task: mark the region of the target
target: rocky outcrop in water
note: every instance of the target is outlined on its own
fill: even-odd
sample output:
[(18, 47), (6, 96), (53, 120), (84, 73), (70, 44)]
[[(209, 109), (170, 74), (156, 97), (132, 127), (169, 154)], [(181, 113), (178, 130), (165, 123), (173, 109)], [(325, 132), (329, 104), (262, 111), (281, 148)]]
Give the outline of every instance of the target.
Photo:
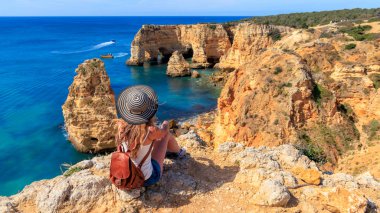
[(168, 76), (175, 77), (190, 76), (191, 74), (189, 66), (189, 64), (184, 58), (182, 54), (181, 54), (177, 51), (175, 51), (170, 58), (169, 63), (168, 61), (167, 71), (166, 73)]
[[(366, 173), (355, 177), (345, 174), (322, 174), (314, 163), (291, 145), (284, 145), (274, 148), (264, 147), (256, 148), (246, 147), (240, 143), (232, 142), (222, 143), (215, 152), (209, 147), (205, 147), (195, 132), (191, 131), (177, 138), (181, 145), (188, 147), (190, 156), (181, 160), (165, 160), (164, 172), (159, 184), (138, 190), (126, 191), (116, 189), (108, 180), (110, 159), (110, 155), (99, 157), (83, 161), (71, 166), (64, 174), (49, 180), (37, 181), (26, 187), (18, 194), (8, 197), (0, 197), (0, 212), (137, 212), (165, 211), (184, 212), (219, 212), (227, 210), (231, 212), (282, 212), (286, 211), (295, 212), (317, 212), (321, 211), (340, 212), (375, 212), (380, 200), (378, 196), (379, 184), (371, 175)], [(312, 171), (316, 179), (324, 179), (321, 183), (309, 184), (303, 180), (302, 171), (307, 172)], [(295, 167), (298, 171), (293, 173)]]
[(191, 73), (191, 77), (194, 78), (199, 78), (200, 77), (200, 73), (197, 71), (193, 70)]
[(68, 97), (62, 107), (65, 123), (65, 127), (69, 137), (69, 139), (77, 150), (83, 152), (97, 152), (115, 147), (114, 134), (114, 129), (111, 121), (117, 117), (115, 106), (114, 93), (110, 85), (110, 80), (105, 70), (104, 63), (98, 59), (85, 60), (86, 61), (78, 66), (79, 67), (75, 70), (77, 74), (74, 78), (74, 82), (70, 85)]

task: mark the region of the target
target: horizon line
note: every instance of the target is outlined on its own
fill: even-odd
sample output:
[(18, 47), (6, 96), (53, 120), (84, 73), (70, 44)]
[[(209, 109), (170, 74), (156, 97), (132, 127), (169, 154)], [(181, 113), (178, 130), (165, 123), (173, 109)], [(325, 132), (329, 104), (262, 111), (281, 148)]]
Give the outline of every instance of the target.
[(380, 7), (356, 7), (352, 8), (335, 9), (327, 10), (318, 10), (310, 11), (312, 10), (300, 11), (292, 11), (285, 13), (281, 12), (277, 13), (264, 14), (260, 15), (21, 15), (1, 16), (0, 14), (0, 18), (9, 18), (26, 17), (24, 18), (31, 17), (41, 18), (46, 17), (258, 17), (269, 16), (284, 15), (302, 13), (312, 13), (325, 12), (340, 11), (344, 10), (365, 9), (380, 9)]
[(41, 15), (39, 16), (0, 16), (0, 18), (3, 17), (251, 17), (254, 15), (186, 15), (188, 16), (182, 15), (151, 15), (141, 16), (135, 15), (137, 16), (121, 15), (79, 15), (63, 15), (57, 16)]

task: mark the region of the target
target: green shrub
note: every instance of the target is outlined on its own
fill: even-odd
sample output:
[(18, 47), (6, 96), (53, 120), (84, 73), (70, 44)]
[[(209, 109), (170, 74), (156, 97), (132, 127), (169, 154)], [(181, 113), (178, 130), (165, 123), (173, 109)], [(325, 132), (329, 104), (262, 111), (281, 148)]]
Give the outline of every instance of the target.
[(380, 127), (380, 122), (374, 119), (369, 122), (368, 125), (363, 125), (363, 131), (367, 133), (368, 137), (368, 140), (371, 141), (376, 140), (380, 140), (380, 133), (379, 135)]
[(350, 121), (354, 123), (355, 122), (357, 121), (356, 116), (354, 112), (351, 107), (347, 104), (339, 104), (337, 108), (339, 112), (340, 111), (341, 112), (348, 117)]
[(313, 98), (316, 103), (320, 106), (323, 101), (327, 101), (327, 100), (331, 99), (333, 94), (330, 91), (318, 84), (316, 84), (313, 89), (312, 92)]
[(375, 74), (371, 74), (369, 77), (371, 81), (372, 80), (374, 87), (377, 91), (378, 88), (380, 88), (380, 74), (374, 73)]
[(80, 73), (84, 75), (86, 75), (86, 71), (85, 68), (81, 67), (78, 68), (78, 73)]
[(281, 38), (281, 34), (279, 30), (277, 29), (273, 29), (269, 34), (269, 35), (272, 39), (272, 40), (276, 42), (276, 41), (281, 40), (282, 36)]
[(356, 27), (350, 27), (342, 28), (339, 32), (346, 33), (351, 36), (356, 40), (358, 41), (371, 40), (373, 39), (373, 35), (371, 34), (366, 34), (365, 32), (371, 29), (372, 27), (368, 25), (360, 25)]
[(217, 26), (215, 25), (208, 25), (208, 27), (212, 30), (216, 30)]
[(276, 67), (274, 73), (276, 75), (282, 72), (282, 68), (280, 67)]
[(360, 24), (364, 23), (364, 20), (357, 20), (353, 22), (356, 24)]
[(347, 50), (355, 49), (356, 48), (356, 44), (352, 43), (348, 44), (345, 46), (346, 51)]
[(282, 83), (280, 86), (280, 88), (287, 87), (292, 87), (292, 85), (289, 81), (288, 83)]
[(319, 163), (323, 164), (327, 162), (327, 158), (322, 148), (317, 145), (313, 143), (309, 136), (305, 133), (301, 133), (299, 137), (302, 143), (300, 149), (302, 153), (310, 159), (318, 163)]
[(69, 170), (67, 170), (64, 174), (65, 177), (68, 177), (77, 172), (81, 171), (83, 169), (76, 167), (72, 167), (74, 168), (69, 168)]
[(367, 21), (370, 22), (376, 22), (380, 21), (380, 17), (373, 17), (375, 18), (371, 18)]
[(280, 124), (279, 123), (279, 119), (276, 119), (273, 124), (276, 125)]
[(92, 67), (96, 68), (98, 65), (99, 64), (95, 61), (92, 61), (91, 63)]

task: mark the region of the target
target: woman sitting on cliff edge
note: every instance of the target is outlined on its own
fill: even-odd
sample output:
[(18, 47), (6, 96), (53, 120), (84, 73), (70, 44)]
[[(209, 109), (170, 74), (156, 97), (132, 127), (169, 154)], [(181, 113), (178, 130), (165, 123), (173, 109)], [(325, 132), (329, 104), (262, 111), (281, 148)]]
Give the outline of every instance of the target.
[[(145, 177), (144, 186), (149, 186), (158, 182), (162, 175), (164, 159), (167, 151), (174, 153), (180, 158), (184, 156), (186, 152), (185, 148), (180, 148), (177, 142), (173, 136), (169, 131), (168, 122), (164, 121), (160, 127), (156, 126), (157, 119), (155, 115), (158, 108), (158, 100), (156, 95), (152, 88), (142, 85), (127, 87), (118, 97), (116, 106), (118, 113), (123, 120), (118, 120), (117, 123), (118, 128), (116, 138), (116, 142), (122, 144), (123, 150), (125, 151), (130, 150), (131, 152), (130, 156), (135, 165), (139, 165), (146, 154), (151, 151), (141, 167), (141, 170)], [(153, 142), (153, 149), (149, 149)]]

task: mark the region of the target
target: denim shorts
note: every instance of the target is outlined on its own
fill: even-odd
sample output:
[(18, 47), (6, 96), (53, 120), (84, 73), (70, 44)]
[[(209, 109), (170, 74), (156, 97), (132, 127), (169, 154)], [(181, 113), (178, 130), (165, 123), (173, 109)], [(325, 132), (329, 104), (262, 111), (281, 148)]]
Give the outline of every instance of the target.
[(161, 169), (159, 164), (156, 160), (152, 159), (151, 160), (151, 161), (153, 169), (152, 173), (149, 179), (148, 179), (144, 181), (144, 185), (145, 187), (153, 185), (158, 182), (161, 176)]

